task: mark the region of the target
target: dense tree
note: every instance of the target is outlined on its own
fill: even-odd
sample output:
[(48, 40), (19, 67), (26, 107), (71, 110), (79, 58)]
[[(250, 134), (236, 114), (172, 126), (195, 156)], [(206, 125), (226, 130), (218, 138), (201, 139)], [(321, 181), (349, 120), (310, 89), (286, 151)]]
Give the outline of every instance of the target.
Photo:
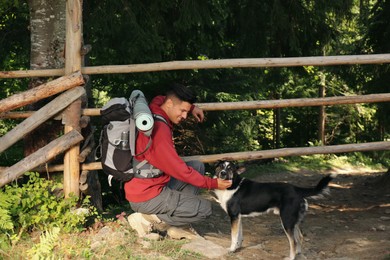
[[(284, 57), (374, 53), (388, 53), (389, 1), (326, 1), (269, 1), (247, 0), (200, 1), (186, 0), (179, 1), (93, 0), (84, 0), (84, 39), (86, 44), (91, 44), (92, 48), (87, 65), (98, 65), (130, 64), (182, 60), (258, 57)], [(100, 106), (111, 96), (128, 96), (133, 88), (142, 89), (149, 98), (164, 91), (168, 83), (175, 81), (193, 86), (199, 93), (199, 102), (213, 102), (310, 97), (317, 97), (319, 87), (324, 84), (326, 96), (388, 92), (388, 66), (380, 65), (363, 66), (313, 67), (246, 69), (191, 70), (129, 74), (97, 75), (91, 76), (95, 105)], [(303, 146), (318, 142), (318, 108), (290, 108), (277, 110), (208, 112), (206, 123), (196, 126), (195, 132), (184, 132), (183, 128), (176, 129), (187, 136), (186, 140), (178, 140), (185, 154), (227, 152), (291, 146)], [(324, 143), (331, 144), (388, 139), (389, 105), (375, 105), (337, 106), (326, 108)], [(0, 32), (0, 42), (5, 54), (0, 56), (0, 63), (5, 70), (24, 68), (29, 66), (28, 10), (26, 2), (19, 0), (16, 4), (0, 0), (1, 23)], [(1, 98), (14, 93), (16, 83), (21, 89), (24, 85), (18, 81), (2, 81)], [(196, 149), (187, 150), (189, 142), (197, 144)]]
[[(390, 34), (389, 36), (390, 28), (390, 22), (389, 18), (390, 12), (390, 1), (383, 0), (376, 3), (372, 9), (371, 15), (368, 20), (368, 29), (366, 37), (366, 48), (372, 48), (374, 52), (381, 53), (390, 53)], [(372, 76), (371, 79), (367, 85), (367, 93), (390, 93), (390, 88), (389, 84), (390, 80), (390, 67), (388, 64), (383, 66), (376, 66), (369, 72)], [(376, 115), (378, 122), (377, 128), (380, 140), (385, 140), (389, 138), (390, 112), (390, 104), (378, 104), (378, 109)]]
[[(0, 70), (16, 70), (29, 68), (29, 63), (30, 43), (28, 27), (29, 22), (28, 7), (27, 3), (20, 3), (20, 2), (0, 0)], [(28, 83), (28, 79), (0, 79), (0, 99), (2, 99), (27, 88)], [(22, 157), (21, 150), (22, 144), (18, 143), (0, 155), (0, 159), (9, 164), (17, 162)], [(13, 128), (18, 122), (14, 120), (0, 120), (0, 137)]]

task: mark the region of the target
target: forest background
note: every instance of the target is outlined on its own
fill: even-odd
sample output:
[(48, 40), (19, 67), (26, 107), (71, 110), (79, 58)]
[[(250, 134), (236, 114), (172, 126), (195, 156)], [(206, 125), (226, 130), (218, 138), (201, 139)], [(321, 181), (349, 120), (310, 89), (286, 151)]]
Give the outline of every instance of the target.
[[(290, 57), (372, 54), (390, 52), (389, 20), (390, 6), (389, 1), (257, 1), (253, 0), (237, 1), (102, 1), (84, 0), (83, 5), (83, 32), (84, 44), (93, 46), (84, 63), (91, 66), (106, 65), (135, 64), (179, 60), (198, 60), (236, 58)], [(191, 70), (125, 74), (95, 75), (91, 76), (89, 107), (100, 107), (111, 97), (123, 96), (128, 97), (133, 89), (142, 89), (149, 100), (155, 95), (162, 94), (170, 83), (177, 82), (189, 85), (198, 93), (199, 102), (216, 102), (320, 97), (322, 91), (327, 97), (389, 92), (389, 64), (383, 65), (315, 66), (276, 68)], [(327, 106), (325, 129), (321, 131), (319, 122), (320, 109), (315, 107), (208, 112), (204, 123), (195, 125), (192, 131), (185, 131), (186, 125), (176, 129), (177, 143), (182, 155), (206, 154), (316, 145), (320, 144), (329, 145), (389, 140), (389, 129), (390, 107), (388, 103)], [(0, 3), (0, 44), (1, 48), (0, 65), (3, 71), (33, 68), (34, 43), (31, 32), (30, 16), (45, 5), (55, 9), (63, 8), (64, 1), (2, 1)], [(29, 79), (1, 79), (0, 99), (29, 88)], [(0, 155), (1, 163), (10, 164), (20, 159), (20, 144)], [(1, 120), (0, 135), (3, 135), (16, 124), (15, 120)], [(368, 153), (375, 159), (389, 164), (388, 153), (382, 152)], [(53, 49), (61, 49), (60, 43), (48, 38), (51, 48), (46, 51), (48, 56), (53, 55)], [(95, 125), (99, 127), (99, 119), (95, 118)], [(53, 61), (51, 68), (56, 67)]]
[[(185, 0), (179, 1), (83, 0), (83, 45), (92, 47), (85, 59), (85, 66), (140, 64), (171, 61), (247, 58), (300, 57), (390, 53), (390, 0), (305, 1), (213, 0), (205, 1)], [(183, 70), (143, 73), (92, 75), (88, 85), (88, 107), (99, 108), (112, 97), (128, 97), (133, 89), (141, 89), (149, 100), (156, 95), (164, 93), (170, 83), (176, 82), (191, 86), (198, 93), (199, 103), (307, 98), (359, 95), (390, 92), (390, 64), (370, 65), (314, 66), (275, 68), (240, 68)], [(180, 156), (190, 155), (263, 150), (279, 148), (389, 141), (390, 104), (386, 103), (329, 106), (322, 110), (318, 107), (287, 108), (206, 112), (206, 121), (197, 125), (192, 120), (175, 128), (175, 139)], [(66, 0), (0, 0), (0, 71), (35, 69), (64, 68), (65, 23), (60, 17), (64, 17)], [(68, 214), (69, 204), (61, 200), (57, 202), (46, 190), (58, 186), (47, 182), (30, 173), (30, 186), (20, 188), (12, 186), (2, 189), (0, 195), (0, 254), (14, 254), (12, 248), (26, 231), (50, 229), (49, 235), (59, 231), (51, 225), (61, 225), (61, 231), (75, 231), (76, 224), (85, 222)], [(56, 120), (37, 130), (30, 136), (0, 154), (0, 166), (12, 165), (24, 157), (24, 153), (41, 140), (60, 134), (63, 126)], [(51, 79), (39, 78), (0, 79), (0, 100)], [(385, 167), (390, 168), (389, 150), (347, 154), (361, 162), (379, 163)], [(21, 121), (2, 119), (0, 124), (1, 137)], [(92, 123), (96, 128), (96, 142), (99, 136), (100, 117), (92, 117)], [(23, 110), (35, 110), (43, 104), (38, 103)], [(42, 250), (30, 245), (32, 255)], [(324, 116), (326, 121), (323, 128), (319, 122)], [(78, 257), (84, 250), (75, 250)], [(321, 164), (316, 157), (316, 167)], [(324, 162), (330, 158), (320, 157)]]

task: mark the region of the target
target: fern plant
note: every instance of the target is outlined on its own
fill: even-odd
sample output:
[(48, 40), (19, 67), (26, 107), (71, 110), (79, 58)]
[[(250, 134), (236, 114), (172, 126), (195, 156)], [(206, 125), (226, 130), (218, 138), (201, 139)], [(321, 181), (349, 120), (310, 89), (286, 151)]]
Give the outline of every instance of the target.
[[(64, 232), (76, 232), (84, 229), (87, 218), (97, 216), (97, 211), (92, 206), (88, 206), (90, 210), (85, 214), (75, 214), (73, 211), (79, 202), (78, 198), (74, 196), (65, 199), (64, 196), (57, 196), (54, 192), (55, 189), (61, 189), (63, 184), (48, 180), (40, 177), (38, 173), (26, 173), (29, 178), (28, 182), (20, 186), (16, 184), (6, 186), (0, 192), (0, 233), (0, 237), (3, 243), (0, 243), (0, 250), (5, 248), (7, 244), (16, 243), (25, 232), (36, 230), (41, 231), (58, 227)], [(84, 206), (89, 204), (89, 200), (87, 197), (82, 203)]]
[(12, 231), (14, 228), (14, 226), (12, 220), (10, 209), (12, 205), (10, 202), (10, 199), (4, 193), (0, 193), (0, 233)]
[(27, 255), (28, 255), (30, 259), (34, 260), (47, 259), (54, 259), (53, 252), (54, 247), (56, 246), (59, 240), (60, 228), (58, 227), (54, 227), (49, 230), (45, 232), (43, 232), (40, 236), (40, 242), (32, 247), (31, 249), (27, 251)]
[(10, 236), (13, 232), (14, 228), (14, 223), (13, 225), (10, 209), (12, 205), (9, 198), (8, 198), (6, 194), (0, 192), (0, 249), (3, 248), (8, 248), (10, 244), (6, 242), (9, 241)]

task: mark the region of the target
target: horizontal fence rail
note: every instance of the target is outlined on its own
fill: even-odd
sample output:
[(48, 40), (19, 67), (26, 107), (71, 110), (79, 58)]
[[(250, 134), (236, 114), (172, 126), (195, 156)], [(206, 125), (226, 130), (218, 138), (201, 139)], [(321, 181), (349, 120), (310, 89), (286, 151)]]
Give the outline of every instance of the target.
[[(296, 57), (272, 58), (250, 58), (226, 59), (204, 60), (178, 61), (161, 62), (144, 64), (116, 65), (93, 66), (87, 67), (82, 67), (81, 72), (88, 75), (99, 74), (135, 73), (177, 70), (200, 69), (213, 69), (236, 68), (249, 68), (272, 67), (285, 67), (308, 66), (321, 66), (344, 65), (369, 64), (379, 64), (390, 63), (390, 54), (367, 54), (365, 55), (352, 55), (330, 56)], [(0, 71), (0, 78), (15, 78), (40, 77), (63, 76), (65, 73), (65, 69), (49, 69), (45, 70), (32, 70)]]
[[(268, 159), (282, 157), (299, 156), (303, 155), (326, 154), (343, 153), (352, 151), (357, 152), (375, 151), (384, 150), (390, 150), (390, 141), (383, 141), (381, 142), (375, 142), (351, 144), (336, 145), (312, 147), (285, 148), (268, 150), (244, 152), (238, 152), (219, 154), (187, 156), (181, 158), (185, 161), (199, 160), (205, 163), (211, 163), (216, 162), (219, 160), (246, 160), (248, 161), (253, 160)], [(59, 172), (63, 171), (64, 167), (63, 165), (52, 165), (47, 167), (39, 167), (34, 169), (34, 171), (43, 172)], [(82, 164), (81, 169), (86, 171), (91, 170), (101, 170), (102, 166), (100, 162), (93, 162), (91, 163), (86, 163)], [(6, 170), (6, 167), (0, 167), (0, 172)]]
[[(261, 109), (268, 109), (288, 107), (322, 106), (333, 105), (341, 105), (350, 104), (365, 103), (390, 102), (390, 93), (385, 93), (383, 94), (375, 94), (355, 96), (328, 97), (320, 98), (303, 98), (293, 99), (275, 100), (253, 101), (226, 102), (216, 103), (197, 103), (196, 105), (203, 109), (205, 111), (238, 110)], [(0, 113), (0, 118), (16, 119), (21, 118), (26, 118), (32, 115), (35, 111), (24, 111), (22, 112), (10, 112)], [(100, 116), (100, 108), (87, 108), (82, 110), (82, 115), (91, 116)]]

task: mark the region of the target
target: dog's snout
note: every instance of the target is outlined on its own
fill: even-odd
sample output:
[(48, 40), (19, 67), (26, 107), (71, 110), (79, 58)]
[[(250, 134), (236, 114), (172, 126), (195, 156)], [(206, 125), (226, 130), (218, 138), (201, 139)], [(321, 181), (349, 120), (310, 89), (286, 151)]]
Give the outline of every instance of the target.
[(219, 173), (219, 178), (222, 179), (226, 179), (227, 178), (227, 174), (226, 170), (221, 170), (220, 175)]

